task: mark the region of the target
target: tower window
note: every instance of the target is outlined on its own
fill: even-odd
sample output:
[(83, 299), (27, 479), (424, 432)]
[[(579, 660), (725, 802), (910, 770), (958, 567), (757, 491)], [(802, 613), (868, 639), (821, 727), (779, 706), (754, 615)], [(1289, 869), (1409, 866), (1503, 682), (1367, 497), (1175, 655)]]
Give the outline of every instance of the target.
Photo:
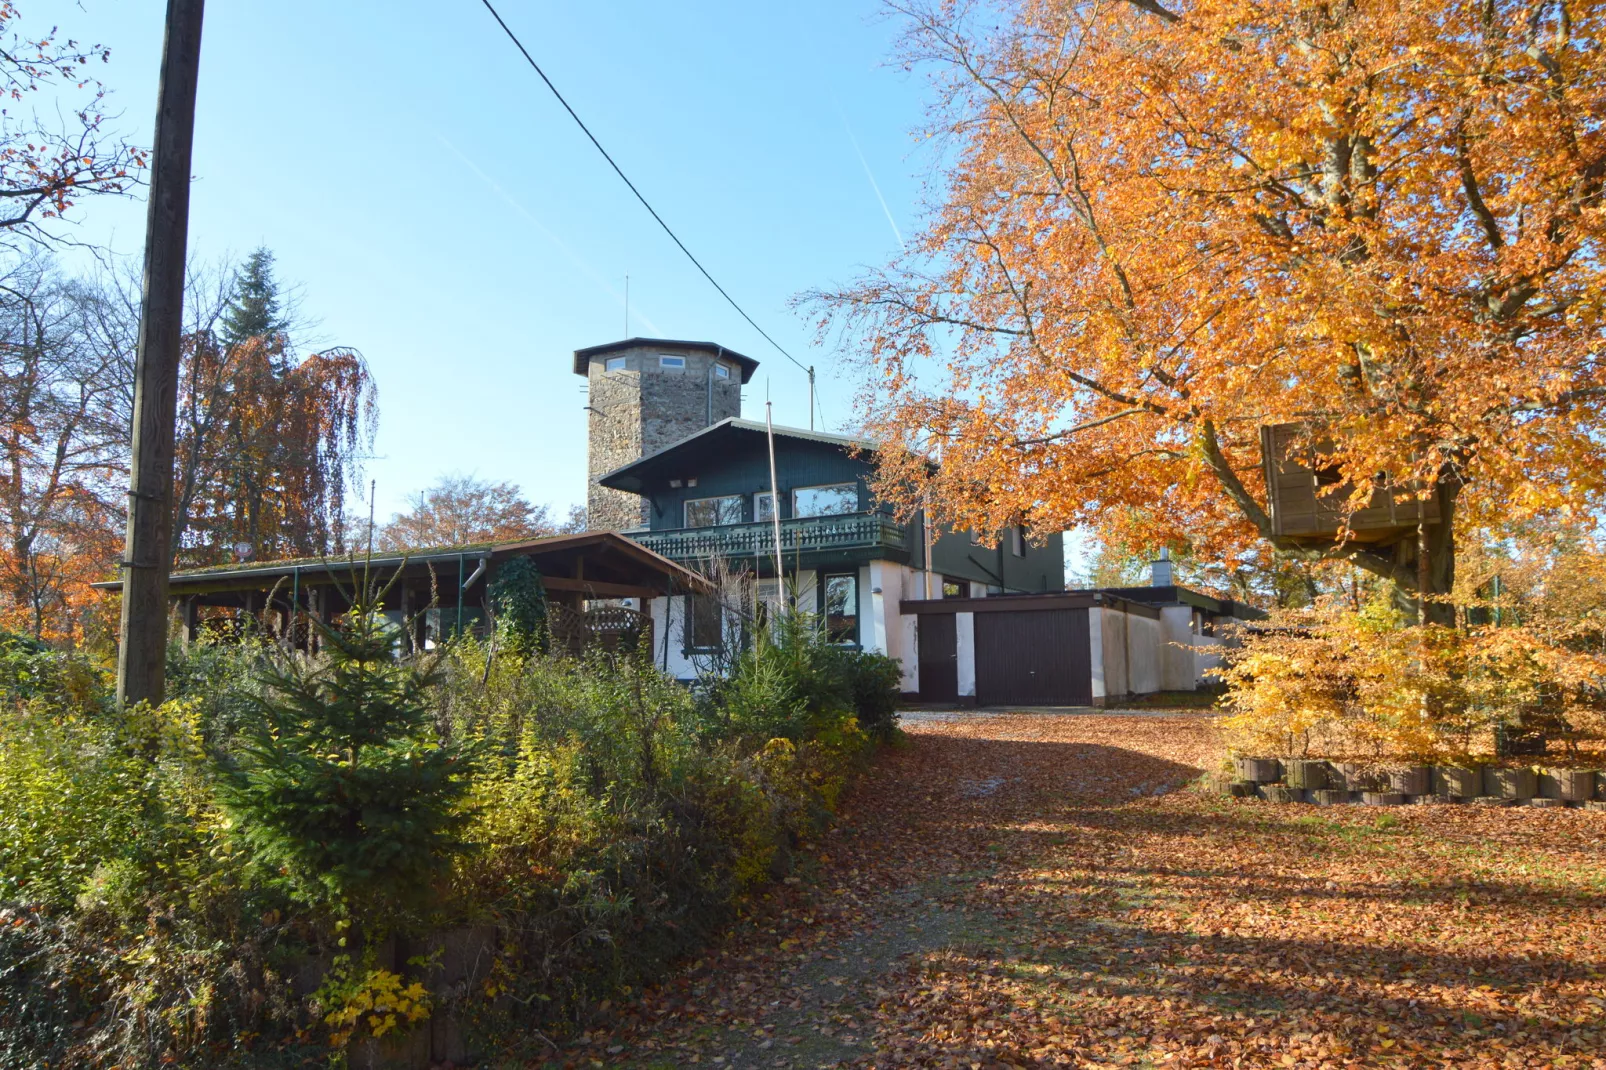
[(686, 366), (686, 358), (682, 356), (661, 355), (659, 358), (660, 367), (664, 369), (683, 370)]
[(626, 370), (626, 358), (621, 356), (608, 358), (605, 364), (605, 370), (609, 372), (617, 372)]
[(728, 379), (730, 376), (730, 370), (728, 366), (721, 363), (716, 363), (714, 370), (714, 374), (716, 378), (723, 379)]

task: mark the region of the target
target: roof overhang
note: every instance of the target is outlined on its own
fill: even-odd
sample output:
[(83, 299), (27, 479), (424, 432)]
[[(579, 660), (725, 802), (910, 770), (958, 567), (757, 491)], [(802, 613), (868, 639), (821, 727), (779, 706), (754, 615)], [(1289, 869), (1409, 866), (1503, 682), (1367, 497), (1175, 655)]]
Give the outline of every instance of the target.
[[(672, 478), (668, 473), (680, 474), (686, 470), (723, 455), (738, 440), (749, 437), (764, 438), (769, 430), (765, 423), (732, 417), (725, 419), (684, 438), (648, 456), (609, 472), (598, 478), (599, 485), (640, 494), (645, 492), (647, 482), (657, 477)], [(811, 442), (845, 450), (855, 450), (871, 453), (877, 451), (877, 444), (869, 440), (776, 425), (773, 430), (777, 439)]]
[[(360, 582), (365, 571), (384, 575), (387, 581), (399, 570), (405, 578), (438, 577), (442, 583), (457, 582), (456, 571), (476, 569), (480, 560), (492, 565), (517, 557), (533, 558), (548, 590), (578, 593), (587, 598), (644, 597), (666, 594), (711, 591), (708, 581), (697, 573), (615, 532), (590, 532), (537, 539), (436, 548), (348, 557), (310, 558), (185, 570), (171, 574), (168, 593), (175, 597), (239, 591), (264, 591), (279, 585), (351, 584)], [(93, 584), (97, 590), (121, 591), (121, 579)]]
[(759, 365), (759, 361), (713, 342), (633, 337), (624, 340), (591, 346), (574, 351), (574, 373), (580, 375), (588, 375), (588, 365), (593, 357), (628, 349), (643, 348), (672, 352), (707, 352), (732, 361), (741, 367), (741, 383), (747, 384)]

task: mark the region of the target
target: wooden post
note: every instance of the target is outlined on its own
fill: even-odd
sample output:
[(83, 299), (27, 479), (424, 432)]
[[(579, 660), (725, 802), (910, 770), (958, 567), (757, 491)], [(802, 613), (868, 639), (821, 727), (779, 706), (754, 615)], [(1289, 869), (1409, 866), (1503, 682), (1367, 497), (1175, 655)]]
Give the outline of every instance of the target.
[(132, 431), (132, 462), (124, 556), (117, 693), (119, 703), (159, 702), (163, 699), (167, 633), (176, 396), (178, 383), (194, 115), (204, 0), (169, 0), (160, 80), (148, 209), (141, 317), (137, 346)]
[(197, 638), (198, 630), (198, 596), (191, 596), (184, 599), (182, 603), (183, 635), (184, 649), (188, 650), (190, 645)]

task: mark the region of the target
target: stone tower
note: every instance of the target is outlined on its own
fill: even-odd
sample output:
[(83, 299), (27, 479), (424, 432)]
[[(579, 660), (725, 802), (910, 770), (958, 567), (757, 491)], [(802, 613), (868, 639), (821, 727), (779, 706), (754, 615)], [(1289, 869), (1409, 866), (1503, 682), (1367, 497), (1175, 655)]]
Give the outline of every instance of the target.
[(648, 500), (633, 493), (597, 486), (598, 477), (662, 449), (720, 420), (740, 416), (741, 388), (751, 377), (759, 362), (713, 343), (634, 338), (577, 350), (574, 354), (574, 372), (588, 379), (588, 518), (590, 530), (630, 531), (648, 526)]

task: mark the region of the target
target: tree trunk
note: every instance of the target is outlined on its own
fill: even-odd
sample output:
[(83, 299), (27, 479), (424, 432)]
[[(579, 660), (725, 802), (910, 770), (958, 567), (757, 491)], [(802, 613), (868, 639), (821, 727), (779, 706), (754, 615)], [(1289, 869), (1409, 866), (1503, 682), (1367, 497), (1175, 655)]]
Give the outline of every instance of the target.
[(1394, 585), (1394, 602), (1397, 608), (1419, 623), (1454, 626), (1456, 618), (1455, 606), (1449, 599), (1455, 583), (1455, 515), (1460, 483), (1452, 478), (1441, 477), (1433, 490), (1440, 518), (1438, 523), (1421, 527), (1417, 534), (1402, 539), (1395, 547), (1395, 558), (1391, 578)]

